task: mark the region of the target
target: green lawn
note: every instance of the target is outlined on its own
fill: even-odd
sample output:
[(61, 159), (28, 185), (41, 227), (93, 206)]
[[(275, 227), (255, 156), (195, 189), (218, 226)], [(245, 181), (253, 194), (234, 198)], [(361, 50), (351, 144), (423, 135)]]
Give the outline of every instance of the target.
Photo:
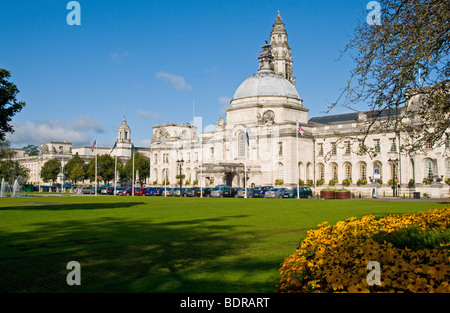
[[(380, 217), (390, 214), (412, 213), (433, 208), (444, 207), (443, 203), (427, 202), (386, 202), (358, 200), (341, 201), (270, 199), (238, 199), (131, 197), (72, 197), (60, 197), (0, 198), (0, 292), (273, 292), (279, 279), (278, 266), (288, 255), (294, 252), (299, 240), (305, 237), (307, 231), (326, 221), (332, 224), (353, 216), (358, 217), (370, 214)], [(67, 271), (66, 266), (71, 260), (81, 263), (81, 286), (67, 286), (66, 281)]]

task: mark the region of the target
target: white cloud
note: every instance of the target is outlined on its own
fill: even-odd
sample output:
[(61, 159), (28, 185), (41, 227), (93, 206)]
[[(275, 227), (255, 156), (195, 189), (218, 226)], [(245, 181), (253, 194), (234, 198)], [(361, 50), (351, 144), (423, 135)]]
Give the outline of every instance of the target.
[(219, 102), (221, 105), (220, 113), (225, 113), (227, 108), (228, 108), (230, 104), (231, 98), (227, 97), (220, 97), (219, 100)]
[(122, 51), (124, 52), (114, 52), (110, 54), (109, 58), (112, 62), (117, 63), (117, 64), (122, 62), (124, 58), (125, 58), (131, 54), (127, 51)]
[(44, 142), (55, 141), (62, 141), (66, 140), (70, 142), (75, 146), (80, 145), (85, 145), (89, 143), (93, 137), (92, 133), (97, 134), (105, 133), (105, 131), (100, 124), (89, 117), (80, 116), (69, 123), (65, 123), (61, 121), (56, 121), (44, 120), (39, 122), (27, 121), (23, 124), (13, 122), (14, 134), (7, 134), (7, 138), (11, 143), (13, 147), (21, 147), (30, 144), (39, 145)]
[(151, 121), (158, 122), (162, 121), (162, 118), (158, 113), (148, 112), (142, 110), (138, 110), (137, 113), (139, 117), (146, 119)]
[(156, 74), (157, 79), (158, 78), (162, 78), (166, 81), (170, 82), (176, 90), (191, 90), (191, 85), (187, 84), (185, 80), (182, 76), (178, 76), (170, 73), (160, 72)]

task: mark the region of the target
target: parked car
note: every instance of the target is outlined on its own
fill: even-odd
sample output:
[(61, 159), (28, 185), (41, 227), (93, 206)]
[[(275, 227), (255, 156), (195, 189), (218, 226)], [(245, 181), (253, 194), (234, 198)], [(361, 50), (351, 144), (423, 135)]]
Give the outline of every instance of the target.
[(253, 188), (249, 188), (245, 189), (246, 188), (240, 188), (237, 193), (237, 197), (240, 198), (245, 198), (245, 190), (247, 190), (248, 198), (251, 198), (253, 195)]
[[(97, 194), (101, 194), (101, 187), (97, 187)], [(95, 194), (95, 187), (92, 187), (91, 192), (91, 194)]]
[(82, 187), (81, 189), (81, 193), (84, 194), (90, 194), (92, 189), (94, 188), (90, 187)]
[(186, 194), (186, 197), (195, 197), (197, 193), (197, 190), (199, 193), (200, 189), (201, 188), (195, 187), (194, 188), (190, 188)]
[[(312, 192), (311, 188), (307, 187), (300, 187), (299, 190), (299, 194), (300, 198), (307, 198), (312, 197)], [(297, 198), (297, 188), (292, 188), (284, 193), (283, 198)]]
[(210, 197), (211, 195), (212, 188), (198, 188), (196, 191), (196, 196), (199, 197), (200, 197), (201, 192), (202, 193), (202, 197)]
[[(125, 189), (122, 194), (125, 196), (131, 196), (132, 194), (132, 187), (129, 187)], [(142, 188), (135, 187), (134, 190), (134, 195), (136, 195), (136, 193), (140, 191)]]
[(254, 198), (264, 198), (265, 194), (268, 190), (273, 189), (273, 186), (265, 186), (261, 187), (257, 187), (253, 189), (252, 196)]
[[(180, 188), (176, 188), (175, 190), (174, 188), (173, 196), (176, 197), (180, 197)], [(181, 195), (183, 197), (185, 197), (187, 192), (188, 192), (188, 188), (182, 188)]]
[(273, 188), (265, 192), (264, 198), (282, 198), (285, 192), (289, 190), (286, 188)]
[(173, 196), (174, 190), (174, 188), (163, 188), (163, 189), (161, 193), (162, 196)]
[(123, 187), (116, 187), (116, 195), (122, 195), (123, 191), (127, 188)]
[[(152, 187), (154, 188), (149, 188), (153, 190), (152, 192), (152, 196), (162, 196), (164, 191), (164, 188), (158, 187)], [(147, 192), (148, 194), (148, 191)]]
[(231, 187), (228, 185), (219, 185), (215, 187), (214, 187), (211, 192), (211, 197), (223, 197), (225, 196), (225, 192), (227, 192), (227, 196), (230, 192)]
[(139, 190), (136, 190), (138, 188), (135, 188), (135, 194), (137, 196), (145, 196), (146, 194), (147, 188), (139, 188)]

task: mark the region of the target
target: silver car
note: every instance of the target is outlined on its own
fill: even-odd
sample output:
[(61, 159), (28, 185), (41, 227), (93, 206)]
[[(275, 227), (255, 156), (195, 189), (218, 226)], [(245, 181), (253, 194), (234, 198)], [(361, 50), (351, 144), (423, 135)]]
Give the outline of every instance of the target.
[(264, 198), (282, 198), (285, 192), (289, 190), (286, 188), (274, 188), (267, 191), (266, 192), (264, 196)]
[(174, 192), (174, 189), (170, 188), (166, 188), (165, 190), (162, 190), (161, 195), (164, 196), (173, 196)]
[[(240, 188), (237, 194), (238, 199), (239, 198), (245, 198), (245, 188)], [(247, 197), (249, 198), (253, 197), (253, 188), (247, 188), (247, 195), (248, 193)]]

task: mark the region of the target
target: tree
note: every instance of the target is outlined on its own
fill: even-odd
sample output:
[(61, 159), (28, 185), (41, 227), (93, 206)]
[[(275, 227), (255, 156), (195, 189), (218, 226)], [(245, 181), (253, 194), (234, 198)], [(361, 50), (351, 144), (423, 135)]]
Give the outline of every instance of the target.
[[(109, 154), (106, 154), (97, 156), (97, 175), (105, 184), (114, 179), (115, 163), (115, 159)], [(87, 176), (91, 181), (95, 181), (95, 158), (89, 162), (87, 171), (86, 172)], [(119, 169), (119, 159), (118, 161), (118, 171)]]
[[(150, 166), (150, 162), (149, 158), (140, 153), (135, 153), (134, 158), (135, 179), (139, 179), (138, 180), (141, 186), (149, 176)], [(133, 177), (133, 157), (132, 156), (127, 162), (124, 167), (124, 175), (131, 180)], [(136, 176), (136, 173), (138, 173), (139, 177)]]
[(19, 92), (19, 91), (16, 85), (8, 81), (8, 79), (11, 75), (9, 71), (0, 68), (0, 140), (4, 140), (6, 133), (13, 133), (14, 131), (10, 123), (14, 115), (20, 111), (25, 106), (25, 102), (19, 102), (16, 100), (16, 96)]
[(30, 156), (37, 156), (39, 153), (39, 147), (34, 145), (28, 145), (25, 147), (22, 148), (26, 151), (24, 152)]
[(75, 184), (79, 181), (84, 179), (85, 175), (85, 172), (82, 165), (78, 164), (76, 164), (71, 171), (68, 177)]
[(10, 148), (10, 143), (7, 139), (3, 141), (0, 141), (0, 181), (3, 177), (7, 182), (8, 180), (11, 184), (14, 182), (14, 178), (20, 176), (26, 181), (30, 170), (23, 166), (17, 161), (11, 160), (15, 157), (16, 152)]
[(349, 108), (360, 103), (368, 104), (371, 112), (367, 118), (368, 127), (364, 127), (352, 138), (360, 140), (366, 151), (371, 152), (366, 143), (369, 132), (393, 132), (401, 138), (401, 150), (410, 152), (422, 150), (426, 143), (434, 145), (443, 145), (450, 125), (450, 62), (449, 58), (450, 46), (450, 2), (441, 0), (380, 0), (381, 10), (381, 25), (371, 25), (364, 20), (359, 23), (351, 40), (342, 54), (351, 53), (356, 66), (352, 71), (347, 85), (336, 102), (331, 104), (329, 109), (334, 108), (338, 103)]
[[(86, 171), (87, 171), (87, 165), (83, 159), (77, 153), (65, 164), (64, 168), (65, 176), (72, 180), (74, 183), (83, 179)], [(72, 172), (78, 165), (83, 171), (83, 176), (74, 176), (77, 177), (76, 181), (69, 177), (71, 177)], [(80, 174), (80, 170), (77, 170), (77, 173)]]
[(54, 158), (49, 160), (45, 162), (41, 169), (41, 177), (45, 183), (51, 181), (52, 183), (57, 180), (57, 177), (61, 171), (61, 163), (58, 159)]

